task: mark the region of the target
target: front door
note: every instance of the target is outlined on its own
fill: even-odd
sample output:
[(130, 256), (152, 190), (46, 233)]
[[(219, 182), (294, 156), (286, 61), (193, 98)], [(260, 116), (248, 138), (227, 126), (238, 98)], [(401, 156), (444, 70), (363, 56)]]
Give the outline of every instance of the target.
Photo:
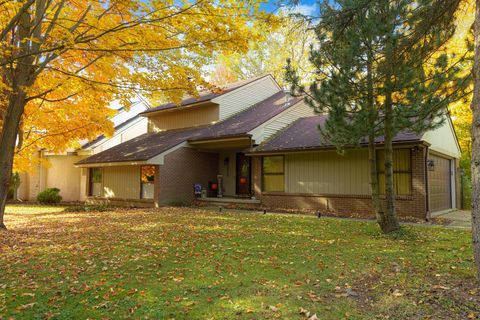
[(237, 153), (236, 158), (236, 193), (238, 196), (242, 196), (246, 197), (251, 195), (251, 158), (242, 153)]

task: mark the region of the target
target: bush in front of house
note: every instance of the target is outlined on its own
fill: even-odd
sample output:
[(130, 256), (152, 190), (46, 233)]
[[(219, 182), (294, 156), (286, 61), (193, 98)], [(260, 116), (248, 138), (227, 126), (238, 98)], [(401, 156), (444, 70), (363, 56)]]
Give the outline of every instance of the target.
[(49, 188), (39, 193), (37, 197), (37, 201), (41, 203), (51, 204), (55, 204), (61, 202), (62, 198), (59, 193), (60, 193), (60, 189), (56, 188)]

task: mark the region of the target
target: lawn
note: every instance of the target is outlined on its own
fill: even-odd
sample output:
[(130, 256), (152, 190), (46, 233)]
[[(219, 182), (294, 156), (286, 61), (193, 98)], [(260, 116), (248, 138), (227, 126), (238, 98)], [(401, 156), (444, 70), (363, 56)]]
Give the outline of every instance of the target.
[(69, 213), (58, 207), (10, 206), (7, 215), (8, 232), (0, 233), (0, 295), (0, 318), (43, 319), (120, 319), (124, 318), (175, 319), (390, 319), (476, 319), (480, 313), (480, 293), (475, 288), (470, 236), (468, 231), (422, 226), (407, 226), (396, 236), (381, 236), (375, 223), (305, 216), (226, 212), (220, 213), (196, 209), (178, 208), (115, 210), (104, 212)]

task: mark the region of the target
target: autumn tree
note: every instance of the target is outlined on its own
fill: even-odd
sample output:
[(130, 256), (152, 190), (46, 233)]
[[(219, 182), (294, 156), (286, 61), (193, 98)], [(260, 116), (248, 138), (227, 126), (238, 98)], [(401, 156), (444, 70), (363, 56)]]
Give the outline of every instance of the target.
[(268, 25), (263, 28), (258, 28), (257, 31), (264, 40), (260, 42), (253, 38), (249, 43), (249, 48), (248, 52), (237, 51), (221, 54), (217, 56), (216, 66), (212, 72), (211, 78), (219, 84), (225, 83), (233, 79), (242, 80), (265, 74), (271, 74), (279, 83), (282, 86), (286, 85), (284, 78), (285, 66), (288, 58), (301, 75), (302, 81), (307, 83), (312, 79), (314, 70), (313, 66), (309, 60), (310, 47), (315, 41), (315, 35), (309, 20), (299, 16), (284, 11), (279, 13), (279, 26)]
[[(461, 150), (460, 166), (463, 173), (461, 188), (462, 186), (462, 204), (464, 209), (470, 209), (470, 199), (471, 188), (470, 173), (472, 144), (471, 135), (472, 111), (470, 107), (472, 101), (473, 83), (471, 80), (468, 85), (468, 93), (461, 99), (454, 102), (450, 103), (448, 107), (456, 133)], [(455, 32), (451, 39), (446, 43), (442, 51), (452, 57), (463, 57), (460, 68), (464, 74), (470, 76), (473, 65), (473, 25), (475, 13), (475, 0), (462, 0), (456, 13), (455, 22)]]
[(196, 95), (199, 86), (212, 87), (202, 79), (200, 68), (210, 62), (215, 52), (247, 51), (249, 41), (261, 38), (254, 31), (256, 25), (270, 17), (259, 10), (259, 1), (208, 0), (186, 1), (103, 0), (89, 1), (55, 0), (0, 1), (0, 228), (5, 228), (3, 218), (14, 158), (19, 162), (26, 162), (39, 147), (60, 152), (80, 139), (94, 139), (99, 133), (112, 132), (112, 125), (108, 119), (112, 112), (107, 106), (110, 101), (117, 99), (127, 104), (128, 99), (138, 93), (149, 95), (160, 94), (173, 101), (179, 101), (184, 94)]
[[(372, 201), (378, 222), (383, 232), (390, 232), (400, 229), (396, 212), (393, 165), (394, 161), (393, 140), (396, 134), (405, 130), (420, 133), (440, 125), (448, 103), (462, 94), (466, 80), (458, 75), (459, 71), (458, 64), (450, 64), (448, 55), (442, 53), (440, 49), (451, 38), (453, 30), (453, 17), (458, 5), (458, 0), (434, 0), (416, 1), (406, 0), (358, 1), (345, 0), (332, 3), (326, 0), (322, 4), (320, 21), (316, 29), (319, 44), (317, 49), (312, 50), (310, 59), (314, 63), (318, 76), (309, 87), (302, 86), (294, 66), (287, 67), (287, 77), (292, 84), (292, 90), (306, 95), (306, 101), (319, 113), (327, 113), (328, 117), (322, 134), (342, 151), (346, 146), (359, 145), (368, 136)], [(385, 207), (380, 199), (376, 145), (378, 137), (383, 141), (384, 163)]]

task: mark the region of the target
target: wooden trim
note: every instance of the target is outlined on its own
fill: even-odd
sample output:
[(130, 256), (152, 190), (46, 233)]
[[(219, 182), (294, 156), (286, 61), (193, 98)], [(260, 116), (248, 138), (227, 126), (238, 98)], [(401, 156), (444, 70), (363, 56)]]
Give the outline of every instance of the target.
[(79, 164), (75, 164), (75, 167), (84, 168), (106, 167), (119, 166), (127, 166), (144, 165), (142, 164), (148, 165), (147, 161), (134, 161), (128, 162), (130, 161), (120, 162), (111, 162), (97, 163)]

